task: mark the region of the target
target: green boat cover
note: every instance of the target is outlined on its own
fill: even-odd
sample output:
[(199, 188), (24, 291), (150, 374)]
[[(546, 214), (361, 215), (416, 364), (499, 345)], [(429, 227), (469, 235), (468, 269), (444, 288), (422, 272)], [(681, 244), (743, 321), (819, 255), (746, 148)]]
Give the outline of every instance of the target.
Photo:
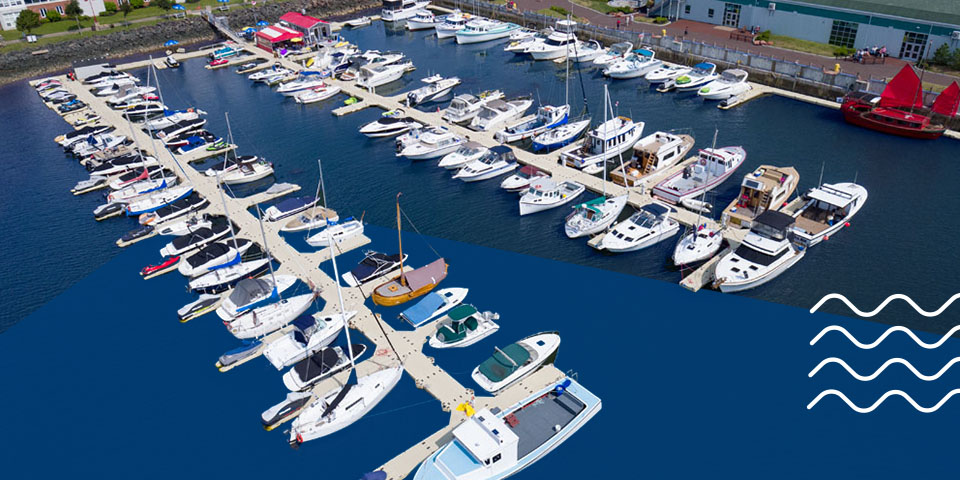
[(451, 311), (450, 316), (453, 318), (454, 312), (462, 307), (468, 307), (470, 311), (466, 312), (467, 309), (463, 309), (465, 313), (466, 319), (462, 317), (453, 319), (451, 326), (443, 326), (438, 329), (437, 337), (441, 342), (449, 344), (463, 340), (469, 331), (475, 331), (478, 327), (478, 321), (472, 315), (477, 311), (474, 307), (467, 305), (463, 305)]
[[(492, 382), (498, 382), (502, 381), (510, 375), (518, 368), (524, 365), (530, 358), (530, 354), (524, 347), (517, 343), (514, 343), (496, 352), (489, 358), (479, 365), (479, 371)], [(510, 359), (504, 357), (505, 353)]]
[(595, 206), (604, 204), (606, 201), (606, 197), (602, 196), (591, 200), (578, 205), (578, 208), (583, 208), (588, 209), (599, 215), (603, 213)]
[(477, 311), (475, 307), (471, 305), (467, 304), (461, 304), (450, 311), (448, 315), (451, 320), (456, 321), (462, 320), (467, 317), (476, 313)]

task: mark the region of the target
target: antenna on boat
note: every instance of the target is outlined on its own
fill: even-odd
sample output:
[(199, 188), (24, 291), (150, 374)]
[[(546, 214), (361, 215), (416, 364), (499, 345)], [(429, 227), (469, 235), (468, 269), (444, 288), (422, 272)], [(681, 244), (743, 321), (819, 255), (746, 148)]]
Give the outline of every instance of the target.
[(821, 165), (821, 169), (820, 176), (818, 182), (818, 187), (823, 185), (822, 181), (824, 170), (825, 164), (825, 160)]
[(855, 184), (856, 184), (858, 177), (859, 170), (855, 171), (855, 176), (853, 182)]
[[(704, 176), (703, 185), (703, 189), (701, 193), (700, 205), (697, 209), (697, 222), (694, 228), (694, 234), (700, 226), (701, 214), (705, 204), (706, 190), (707, 192), (706, 186), (707, 178), (708, 177)], [(719, 127), (715, 126), (715, 130), (713, 138), (711, 150), (715, 151), (717, 142), (718, 132), (718, 128)]]
[[(322, 192), (323, 198), (323, 208), (325, 209), (322, 213), (324, 220), (328, 220), (329, 217), (326, 211), (327, 207), (327, 202), (325, 194), (325, 189), (323, 185), (322, 165), (321, 161), (318, 157), (319, 182), (318, 180), (317, 191), (314, 197), (314, 201)], [(313, 217), (308, 218), (308, 222), (307, 237), (309, 237), (313, 226), (313, 219), (316, 215), (316, 206), (312, 208), (313, 213)]]

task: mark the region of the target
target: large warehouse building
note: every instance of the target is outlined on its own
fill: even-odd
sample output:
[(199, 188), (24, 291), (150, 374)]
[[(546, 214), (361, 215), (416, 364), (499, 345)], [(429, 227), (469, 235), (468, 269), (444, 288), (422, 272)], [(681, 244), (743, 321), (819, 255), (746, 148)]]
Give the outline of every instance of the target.
[(859, 48), (886, 45), (889, 54), (909, 60), (920, 60), (945, 43), (952, 48), (960, 48), (960, 0), (683, 0), (666, 0), (657, 3), (665, 16), (675, 17), (737, 28), (768, 30), (775, 34), (840, 46)]

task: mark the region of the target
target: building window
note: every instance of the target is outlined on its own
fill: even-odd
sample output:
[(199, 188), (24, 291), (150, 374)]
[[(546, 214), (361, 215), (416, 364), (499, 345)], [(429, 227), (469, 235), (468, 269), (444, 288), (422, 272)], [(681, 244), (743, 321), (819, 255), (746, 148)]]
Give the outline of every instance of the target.
[(713, 18), (714, 16), (714, 9), (710, 8), (712, 9), (708, 9), (708, 16), (709, 18)]
[(923, 33), (905, 32), (901, 46), (899, 58), (910, 60), (919, 60), (924, 58), (925, 49), (928, 39), (928, 35)]
[(858, 27), (858, 23), (848, 22), (838, 20), (834, 20), (833, 22), (828, 44), (842, 47), (853, 48), (857, 34)]
[(46, 8), (40, 8), (40, 17), (42, 18), (46, 18), (47, 11)]
[(56, 8), (57, 12), (62, 15), (64, 14), (64, 11), (62, 5), (57, 5)]
[(691, 6), (689, 5), (685, 5), (684, 9), (684, 13), (688, 15), (690, 14), (691, 10)]

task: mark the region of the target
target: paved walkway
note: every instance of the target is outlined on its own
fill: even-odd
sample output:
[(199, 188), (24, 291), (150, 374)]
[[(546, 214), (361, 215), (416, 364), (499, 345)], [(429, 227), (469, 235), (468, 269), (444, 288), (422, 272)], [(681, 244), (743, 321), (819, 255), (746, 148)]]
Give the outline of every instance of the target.
[[(834, 65), (839, 63), (843, 72), (857, 75), (864, 80), (874, 77), (890, 78), (898, 72), (906, 62), (895, 58), (888, 58), (885, 64), (860, 64), (828, 57), (769, 46), (757, 46), (748, 42), (729, 39), (729, 29), (715, 25), (687, 20), (680, 20), (665, 26), (643, 23), (626, 24), (626, 19), (622, 18), (620, 29), (659, 35), (665, 29), (668, 35), (685, 37), (692, 40), (724, 46), (728, 48), (780, 58), (805, 64), (819, 66), (832, 70)], [(592, 24), (612, 28), (617, 28), (617, 17), (610, 16), (568, 1), (556, 0), (515, 0), (521, 10), (536, 11), (556, 5), (571, 11), (574, 15), (585, 18)], [(924, 82), (946, 86), (958, 77), (928, 72), (924, 76)]]

